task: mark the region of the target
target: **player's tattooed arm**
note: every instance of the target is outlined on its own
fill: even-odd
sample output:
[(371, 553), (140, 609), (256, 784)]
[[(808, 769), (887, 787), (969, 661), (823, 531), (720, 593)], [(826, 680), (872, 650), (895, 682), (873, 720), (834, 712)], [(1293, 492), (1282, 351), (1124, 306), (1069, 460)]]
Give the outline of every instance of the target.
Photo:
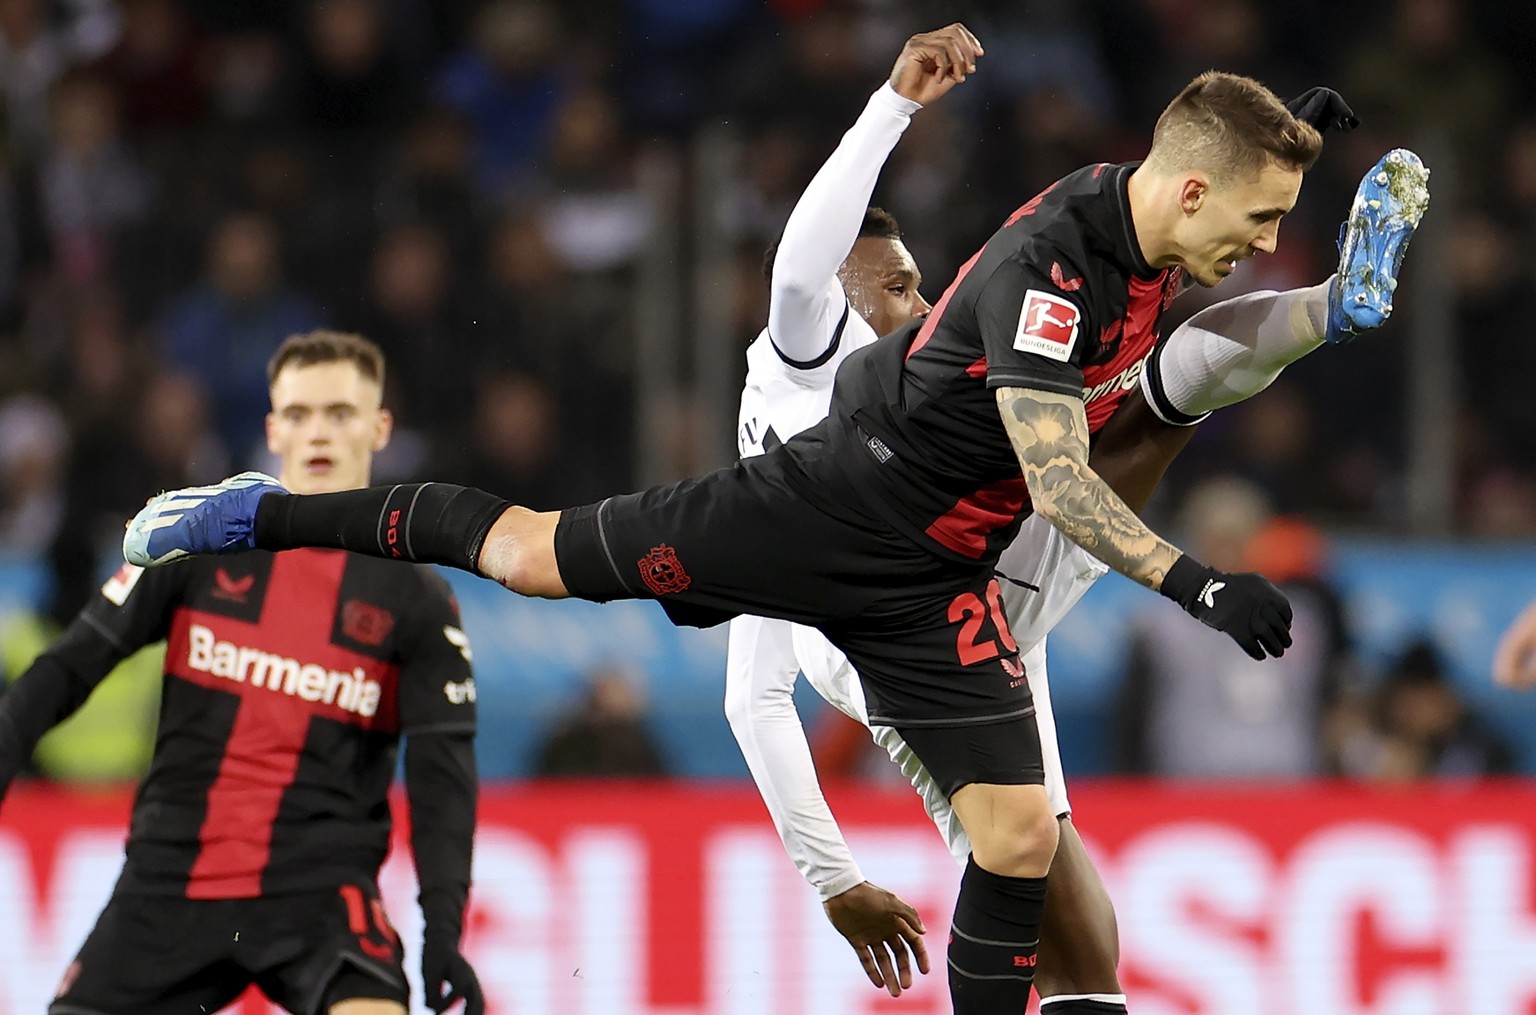
[(1018, 457), (1034, 507), (1069, 538), (1118, 571), (1154, 590), (1159, 589), (1168, 570), (1181, 555), (1179, 550), (1152, 532), (1088, 464), (1089, 434), (1083, 401), (1080, 397), (1030, 389), (1007, 387), (997, 389), (996, 398), (1003, 423)]

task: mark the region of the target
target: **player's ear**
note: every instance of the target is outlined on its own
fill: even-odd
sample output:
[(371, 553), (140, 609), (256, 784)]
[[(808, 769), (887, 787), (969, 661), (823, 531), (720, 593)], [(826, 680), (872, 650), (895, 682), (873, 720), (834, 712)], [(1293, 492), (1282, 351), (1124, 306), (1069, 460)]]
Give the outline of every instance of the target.
[(275, 455), (280, 454), (279, 448), (276, 445), (276, 440), (274, 432), (274, 426), (276, 418), (274, 413), (268, 412), (264, 418), (264, 424), (268, 451)]
[(375, 436), (372, 448), (375, 452), (382, 451), (388, 444), (392, 435), (393, 425), (393, 416), (389, 409), (381, 408), (378, 413)]
[(1194, 173), (1184, 179), (1179, 192), (1179, 201), (1181, 210), (1187, 215), (1192, 215), (1201, 208), (1210, 191), (1210, 182), (1203, 174)]

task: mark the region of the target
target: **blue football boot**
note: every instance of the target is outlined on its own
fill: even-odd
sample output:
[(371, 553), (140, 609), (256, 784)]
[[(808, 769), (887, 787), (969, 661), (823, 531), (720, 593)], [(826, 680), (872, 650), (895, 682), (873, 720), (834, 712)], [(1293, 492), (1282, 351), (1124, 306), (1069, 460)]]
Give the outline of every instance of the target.
[(1387, 153), (1362, 179), (1348, 217), (1340, 230), (1340, 263), (1330, 291), (1326, 341), (1336, 344), (1346, 344), (1363, 331), (1379, 327), (1393, 311), (1392, 299), (1408, 244), (1430, 201), (1427, 184), (1429, 171), (1417, 155), (1405, 149), (1395, 149)]
[(124, 558), (131, 564), (153, 568), (190, 555), (243, 552), (255, 548), (254, 529), (257, 504), (265, 494), (288, 492), (274, 478), (259, 472), (244, 472), (213, 486), (186, 488), (163, 493), (151, 499), (129, 523), (123, 542)]

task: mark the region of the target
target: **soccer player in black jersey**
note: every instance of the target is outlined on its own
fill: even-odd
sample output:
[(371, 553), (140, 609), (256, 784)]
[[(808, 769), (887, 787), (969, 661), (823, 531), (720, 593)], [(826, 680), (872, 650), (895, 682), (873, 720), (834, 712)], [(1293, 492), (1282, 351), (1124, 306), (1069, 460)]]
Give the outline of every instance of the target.
[[(146, 564), (249, 547), (333, 546), (381, 556), (440, 562), (484, 575), (521, 594), (551, 598), (656, 598), (676, 624), (711, 625), (745, 612), (819, 627), (859, 671), (871, 722), (896, 729), (944, 791), (972, 843), (948, 947), (951, 996), (960, 1015), (1023, 1010), (1035, 965), (1045, 880), (1056, 844), (1057, 824), (1044, 791), (1029, 682), (1003, 612), (994, 566), (1028, 512), (1036, 511), (1112, 567), (1173, 599), (1199, 620), (1226, 632), (1256, 658), (1280, 654), (1289, 643), (1290, 609), (1282, 594), (1260, 576), (1215, 573), (1153, 534), (1088, 465), (1089, 441), (1130, 393), (1158, 340), (1160, 316), (1185, 276), (1213, 286), (1241, 259), (1274, 249), (1279, 219), (1291, 208), (1322, 139), (1259, 83), (1214, 72), (1192, 81), (1161, 116), (1145, 163), (1080, 169), (1020, 208), (965, 266), (929, 315), (852, 355), (838, 374), (830, 417), (774, 450), (703, 477), (561, 512), (533, 512), (477, 490), (434, 483), (300, 498), (260, 476), (240, 476), (218, 488), (175, 492), (146, 507), (131, 525), (124, 552)], [(1152, 407), (1166, 420), (1177, 407), (1151, 388)]]
[[(125, 564), (61, 637), (0, 699), (0, 791), (12, 780), (40, 737), (77, 708), (120, 659), (159, 638), (168, 641), (156, 752), (137, 794), (122, 875), (94, 930), (64, 975), (50, 1015), (163, 1015), (217, 1011), (254, 983), (274, 1002), (299, 1015), (405, 1015), (408, 994), (400, 941), (380, 905), (376, 879), (392, 835), (388, 794), (402, 737), (406, 738), (405, 772), (425, 928), (422, 972), (430, 1006), (440, 1012), (463, 995), (470, 1015), (483, 1011), (479, 984), (458, 948), (469, 882), (477, 787), (473, 745), (477, 714), (469, 648), (447, 583), (427, 568), (328, 550), (303, 549), (277, 554), (259, 551), (150, 572)], [(384, 361), (376, 345), (356, 335), (319, 331), (287, 339), (270, 362), (272, 409), (266, 429), (286, 486), (314, 494), (367, 486), (372, 455), (389, 440), (391, 418), (381, 406)]]

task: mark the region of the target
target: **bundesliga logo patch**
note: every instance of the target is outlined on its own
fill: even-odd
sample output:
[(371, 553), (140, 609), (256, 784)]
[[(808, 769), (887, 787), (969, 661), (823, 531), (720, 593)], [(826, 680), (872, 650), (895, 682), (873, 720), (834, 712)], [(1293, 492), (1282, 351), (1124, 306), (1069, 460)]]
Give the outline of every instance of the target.
[(1075, 304), (1058, 296), (1031, 288), (1025, 294), (1013, 346), (1018, 351), (1040, 355), (1062, 362), (1070, 361), (1079, 330), (1080, 312)]

